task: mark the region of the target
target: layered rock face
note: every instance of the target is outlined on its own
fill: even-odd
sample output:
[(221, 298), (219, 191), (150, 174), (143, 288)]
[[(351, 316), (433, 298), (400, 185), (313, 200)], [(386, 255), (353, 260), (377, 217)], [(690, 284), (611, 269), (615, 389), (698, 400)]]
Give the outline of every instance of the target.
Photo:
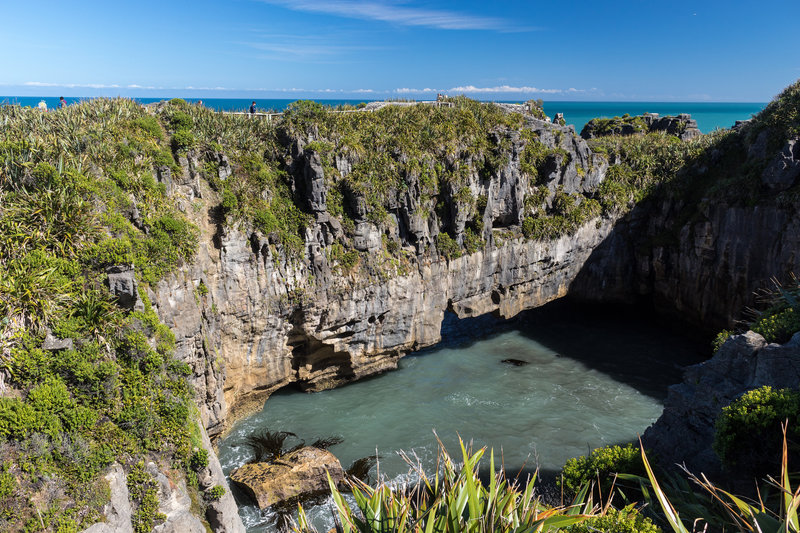
[[(738, 190), (720, 199), (712, 181), (701, 199), (693, 199), (680, 195), (666, 195), (642, 202), (618, 222), (611, 235), (592, 255), (591, 259), (569, 290), (573, 295), (589, 299), (630, 301), (644, 297), (652, 300), (657, 309), (678, 315), (685, 320), (713, 331), (732, 327), (745, 308), (755, 306), (755, 291), (773, 286), (773, 279), (785, 283), (800, 267), (800, 219), (797, 215), (800, 204), (796, 195), (790, 192), (800, 181), (800, 158), (795, 156), (796, 139), (791, 140), (775, 153), (768, 153), (761, 135), (754, 142), (738, 147), (743, 154), (742, 165), (759, 170), (756, 178), (742, 185), (746, 198)], [(703, 179), (708, 170), (703, 167), (692, 169), (691, 179)], [(730, 154), (712, 153), (712, 160), (721, 165)]]
[[(490, 176), (468, 159), (459, 163), (470, 170), (461, 186), (444, 185), (444, 209), (434, 210), (430, 199), (421, 193), (417, 175), (406, 176), (408, 187), (391, 194), (387, 205), (390, 223), (381, 229), (371, 221), (363, 192), (354, 191), (345, 199), (354, 219), (353, 247), (361, 252), (356, 269), (343, 268), (332, 255), (332, 245), (350, 237), (344, 235), (339, 220), (327, 211), (330, 184), (318, 154), (305, 139), (294, 139), (289, 166), (297, 195), (315, 218), (306, 231), (303, 258), (293, 258), (260, 233), (242, 225), (219, 227), (198, 219), (205, 238), (195, 263), (161, 282), (149, 295), (164, 322), (177, 334), (177, 354), (192, 365), (203, 420), (212, 436), (222, 431), (230, 406), (244, 410), (260, 403), (274, 390), (294, 382), (307, 390), (325, 389), (395, 367), (403, 354), (438, 342), (445, 310), (453, 310), (460, 318), (494, 312), (505, 318), (563, 296), (593, 250), (608, 236), (614, 222), (598, 218), (579, 227), (574, 233), (543, 242), (523, 239), (519, 227), (525, 213), (526, 199), (536, 192), (544, 210), (559, 190), (581, 198), (600, 184), (607, 164), (570, 130), (528, 117), (527, 125), (549, 154), (541, 160), (536, 185), (521, 169), (520, 158), (527, 142), (516, 130), (492, 132), (506, 147), (499, 166)], [(435, 245), (442, 227), (460, 243), (470, 216), (483, 216), (482, 246), (472, 253), (449, 257)], [(400, 242), (400, 252), (389, 258), (380, 244), (387, 238)], [(337, 157), (335, 171), (346, 176), (355, 161)], [(486, 198), (481, 215), (462, 197)]]
[(776, 205), (753, 206), (731, 206), (723, 203), (709, 206), (702, 219), (688, 222), (678, 227), (678, 240), (669, 243), (659, 244), (655, 238), (672, 222), (673, 205), (662, 205), (659, 214), (634, 212), (614, 230), (613, 235), (594, 252), (590, 263), (571, 288), (571, 294), (593, 300), (609, 300), (632, 301), (640, 297), (652, 298), (657, 308), (709, 329), (729, 328), (740, 316), (743, 309), (754, 304), (754, 291), (770, 285), (772, 277), (784, 280), (799, 268), (800, 222), (792, 207)]

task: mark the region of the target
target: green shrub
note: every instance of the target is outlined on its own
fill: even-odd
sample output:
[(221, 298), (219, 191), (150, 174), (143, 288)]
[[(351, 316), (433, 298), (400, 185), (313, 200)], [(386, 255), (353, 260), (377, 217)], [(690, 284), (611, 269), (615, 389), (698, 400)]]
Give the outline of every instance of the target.
[(133, 466), (128, 474), (127, 485), (129, 492), (129, 497), (134, 506), (134, 510), (131, 522), (135, 533), (150, 533), (155, 525), (165, 520), (166, 516), (158, 512), (158, 502), (157, 484), (150, 474), (145, 470), (143, 461)]
[(0, 397), (0, 436), (10, 438), (21, 439), (33, 432), (37, 432), (43, 429), (42, 420), (33, 408), (29, 405), (16, 398), (10, 398)]
[(722, 330), (717, 334), (712, 342), (712, 349), (714, 353), (726, 342), (728, 338), (732, 336), (734, 333), (728, 330)]
[(616, 445), (595, 449), (589, 455), (570, 459), (565, 464), (557, 483), (569, 494), (576, 494), (582, 486), (591, 483), (599, 484), (602, 494), (607, 495), (613, 483), (614, 474), (621, 473), (645, 476), (646, 473), (641, 459), (640, 450), (629, 443), (624, 447)]
[(443, 232), (436, 235), (436, 245), (440, 255), (444, 257), (448, 260), (454, 259), (460, 257), (462, 253), (461, 249), (457, 243), (449, 234)]
[(189, 466), (192, 470), (197, 471), (201, 470), (207, 467), (209, 463), (208, 460), (208, 452), (205, 448), (200, 448), (193, 452), (190, 458), (189, 462)]
[(195, 146), (197, 141), (191, 131), (187, 129), (176, 130), (172, 138), (172, 143), (173, 149), (177, 152), (183, 152)]
[(206, 490), (206, 495), (209, 500), (219, 500), (225, 493), (225, 488), (221, 485), (216, 485)]
[(632, 193), (623, 176), (622, 165), (614, 165), (606, 172), (606, 177), (597, 189), (596, 194), (604, 214), (613, 214), (619, 212), (623, 212), (628, 206)]
[(796, 312), (794, 308), (790, 307), (771, 314), (769, 314), (759, 319), (751, 325), (751, 329), (755, 332), (763, 336), (768, 342), (783, 343), (787, 342), (792, 336), (792, 335), (800, 330), (800, 314)]
[(463, 238), (464, 247), (467, 253), (471, 254), (476, 252), (482, 249), (485, 243), (481, 235), (478, 234), (468, 227), (465, 230)]
[(147, 115), (134, 119), (132, 123), (135, 127), (148, 134), (155, 139), (160, 141), (163, 137), (163, 133), (159, 121), (153, 116)]
[(13, 495), (17, 487), (17, 482), (16, 478), (12, 473), (8, 471), (10, 466), (8, 463), (4, 463), (0, 472), (0, 501)]
[(223, 188), (222, 200), (221, 204), (223, 211), (226, 215), (234, 211), (238, 208), (239, 204), (238, 199), (235, 193), (228, 187)]
[(563, 530), (566, 533), (661, 533), (662, 530), (657, 526), (648, 518), (644, 516), (631, 505), (619, 510), (610, 507), (604, 515), (592, 517), (583, 522), (569, 526)]
[(254, 210), (253, 215), (253, 220), (258, 230), (267, 235), (279, 229), (279, 225), (277, 219), (269, 209), (265, 207), (259, 207)]
[(348, 250), (340, 243), (334, 243), (328, 248), (329, 260), (337, 265), (342, 272), (349, 272), (358, 264), (360, 257), (357, 250)]
[(50, 377), (41, 384), (30, 390), (26, 401), (37, 411), (58, 414), (71, 409), (74, 407), (74, 403), (66, 386), (60, 378)]
[(181, 130), (190, 130), (193, 125), (193, 120), (191, 116), (186, 113), (182, 111), (175, 111), (171, 116), (169, 120), (170, 125), (174, 131)]
[[(781, 424), (788, 420), (787, 435), (790, 443), (797, 442), (800, 435), (800, 391), (785, 389), (773, 389), (769, 385), (747, 392), (724, 408), (717, 420), (713, 447), (723, 464), (731, 471), (740, 471), (750, 475), (760, 475), (773, 474), (779, 469), (782, 446), (782, 437)], [(800, 457), (796, 446), (790, 446), (791, 457), (790, 464), (796, 464)]]

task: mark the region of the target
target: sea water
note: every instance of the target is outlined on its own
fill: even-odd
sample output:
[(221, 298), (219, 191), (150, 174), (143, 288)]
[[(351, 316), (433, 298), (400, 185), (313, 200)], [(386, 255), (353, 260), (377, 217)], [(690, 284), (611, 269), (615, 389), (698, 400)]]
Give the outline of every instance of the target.
[[(663, 115), (675, 115), (688, 112), (697, 121), (700, 132), (707, 133), (719, 128), (730, 128), (738, 120), (747, 120), (764, 108), (765, 103), (653, 102), (605, 102), (545, 101), (543, 107), (546, 114), (552, 117), (559, 112), (564, 113), (567, 124), (572, 124), (579, 134), (585, 123), (594, 118), (609, 118), (626, 114), (637, 115), (647, 112)], [(253, 99), (232, 99), (210, 98), (202, 100), (204, 106), (219, 111), (247, 111)], [(56, 109), (60, 103), (58, 97), (36, 97), (0, 96), (0, 104), (15, 104), (34, 107), (42, 100), (46, 102), (48, 109)], [(283, 112), (294, 100), (288, 99), (255, 99), (258, 110), (262, 112)], [(317, 101), (332, 108), (341, 105), (357, 105), (364, 100), (328, 100), (322, 99)], [(135, 98), (144, 104), (161, 101), (161, 98)], [(86, 98), (67, 98), (68, 103), (73, 103)], [(197, 103), (200, 99), (188, 98), (188, 102)]]
[[(544, 478), (552, 478), (568, 458), (585, 454), (597, 447), (633, 441), (660, 415), (668, 384), (679, 382), (683, 367), (708, 355), (704, 345), (665, 326), (664, 322), (630, 310), (557, 302), (505, 322), (488, 317), (460, 321), (449, 314), (443, 326), (443, 343), (401, 359), (398, 370), (332, 390), (310, 394), (287, 389), (272, 396), (260, 412), (236, 424), (219, 445), (219, 456), (226, 475), (253, 458), (252, 450), (244, 443), (247, 436), (262, 430), (289, 431), (309, 443), (320, 437), (339, 436), (343, 442), (330, 448), (346, 469), (358, 458), (378, 454), (380, 477), (391, 483), (413, 482), (415, 477), (400, 452), (416, 458), (429, 473), (435, 469), (438, 437), (453, 455), (460, 455), (459, 437), (478, 447), (490, 447), (509, 473), (532, 473), (538, 468)], [(250, 533), (275, 530), (275, 512), (262, 512), (242, 498), (241, 512)], [(332, 525), (329, 503), (308, 507), (319, 531), (327, 531)], [(511, 358), (526, 363), (519, 367), (503, 361)]]

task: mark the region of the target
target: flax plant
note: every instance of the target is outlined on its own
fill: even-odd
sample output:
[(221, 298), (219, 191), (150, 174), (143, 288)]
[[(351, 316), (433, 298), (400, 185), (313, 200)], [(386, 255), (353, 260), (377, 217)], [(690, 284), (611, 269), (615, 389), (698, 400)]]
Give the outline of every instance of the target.
[[(480, 462), (486, 451), (485, 447), (474, 453), (460, 440), (463, 463), (457, 464), (439, 441), (438, 469), (432, 477), (426, 474), (418, 464), (414, 466), (421, 479), (415, 486), (394, 488), (381, 482), (375, 488), (356, 480), (349, 481), (357, 507), (352, 509), (330, 478), (329, 482), (339, 521), (338, 529), (345, 533), (536, 533), (556, 530), (582, 521), (597, 513), (590, 499), (586, 499), (587, 489), (583, 489), (569, 507), (551, 507), (543, 504), (534, 493), (535, 475), (523, 487), (506, 478), (503, 471), (495, 469), (494, 453), (490, 451), (489, 486), (485, 486), (478, 477)], [(314, 531), (301, 505), (295, 533), (308, 533)]]
[[(778, 480), (768, 478), (769, 485), (778, 491), (780, 502), (776, 505), (765, 502), (759, 492), (758, 501), (750, 501), (746, 498), (727, 491), (714, 484), (703, 474), (697, 476), (690, 474), (690, 479), (710, 496), (712, 503), (721, 506), (727, 518), (724, 524), (714, 524), (715, 527), (721, 527), (723, 531), (733, 531), (741, 533), (800, 533), (800, 519), (797, 512), (800, 507), (800, 486), (793, 488), (790, 481), (788, 466), (788, 452), (786, 434), (786, 425), (783, 425), (783, 445), (780, 476)], [(692, 533), (699, 530), (698, 524), (702, 524), (703, 517), (692, 519), (693, 529), (686, 527), (687, 520), (679, 515), (668, 494), (659, 484), (644, 452), (642, 457), (652, 489), (669, 525), (675, 533)], [(708, 530), (707, 524), (702, 531)]]

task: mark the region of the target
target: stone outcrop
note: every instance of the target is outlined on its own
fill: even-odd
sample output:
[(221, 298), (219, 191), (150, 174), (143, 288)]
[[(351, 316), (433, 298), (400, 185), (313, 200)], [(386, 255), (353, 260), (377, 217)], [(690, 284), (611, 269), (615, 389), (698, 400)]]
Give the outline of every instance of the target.
[(206, 502), (205, 518), (212, 530), (216, 533), (244, 533), (245, 529), (238, 511), (238, 508), (218, 458), (214, 452), (207, 432), (201, 429), (201, 435), (203, 446), (208, 452), (208, 466), (198, 473), (198, 484), (201, 491), (205, 493), (215, 487), (220, 486), (225, 490), (221, 497)]
[[(750, 141), (739, 141), (726, 154), (716, 149), (709, 154), (708, 162), (691, 169), (685, 181), (708, 181), (708, 165), (723, 165), (728, 158), (741, 161), (757, 172), (742, 186), (751, 195), (721, 193), (711, 188), (700, 198), (690, 198), (683, 194), (664, 195), (642, 202), (617, 223), (611, 235), (593, 253), (587, 265), (570, 288), (571, 295), (594, 300), (634, 301), (643, 298), (652, 300), (656, 308), (710, 330), (732, 327), (745, 308), (755, 306), (755, 291), (773, 286), (772, 280), (788, 281), (792, 273), (800, 270), (800, 220), (796, 195), (779, 192), (785, 187), (797, 184), (798, 144), (791, 140), (774, 155), (767, 150), (769, 131), (763, 130)], [(748, 139), (746, 132), (739, 132), (739, 139)]]
[(627, 116), (608, 119), (592, 119), (585, 125), (580, 134), (582, 138), (589, 139), (605, 135), (630, 135), (654, 132), (664, 132), (670, 135), (674, 135), (682, 140), (690, 140), (701, 135), (696, 122), (689, 114), (680, 114), (676, 116), (667, 116), (661, 117), (656, 113), (645, 113), (642, 115), (633, 117)]
[(304, 447), (281, 457), (272, 463), (253, 463), (244, 465), (231, 473), (231, 479), (251, 496), (262, 510), (271, 506), (289, 502), (305, 497), (329, 491), (328, 475), (333, 483), (339, 485), (344, 481), (345, 474), (337, 458), (329, 451), (311, 447)]
[(143, 310), (143, 305), (139, 298), (138, 290), (138, 286), (133, 265), (117, 265), (111, 266), (106, 269), (107, 278), (111, 294), (116, 297), (118, 305), (126, 309), (133, 310)]
[(800, 138), (795, 138), (788, 141), (780, 153), (772, 159), (770, 163), (764, 170), (761, 177), (763, 182), (770, 190), (777, 191), (783, 191), (792, 187), (800, 176)]
[(105, 478), (109, 484), (110, 500), (103, 510), (105, 521), (97, 523), (84, 530), (82, 533), (133, 533), (131, 521), (133, 511), (129, 499), (127, 484), (127, 477), (121, 465), (114, 463)]
[[(156, 533), (203, 533), (207, 531), (206, 523), (215, 533), (244, 533), (245, 529), (234, 500), (218, 459), (205, 432), (201, 430), (201, 436), (204, 446), (209, 453), (209, 465), (197, 474), (200, 493), (204, 493), (212, 487), (221, 486), (225, 492), (220, 498), (206, 502), (205, 523), (196, 515), (185, 479), (181, 478), (175, 479), (170, 471), (151, 462), (144, 467), (146, 471), (156, 483), (159, 503), (158, 512), (164, 515), (165, 519), (152, 530)], [(113, 464), (105, 478), (109, 485), (110, 502), (103, 508), (104, 522), (96, 523), (81, 533), (132, 533), (133, 506), (130, 500), (125, 469), (119, 464)]]
[(712, 448), (714, 437), (715, 422), (724, 407), (747, 391), (767, 385), (776, 388), (796, 388), (800, 382), (800, 332), (784, 345), (769, 344), (758, 334), (750, 331), (744, 334), (732, 336), (723, 344), (709, 361), (687, 368), (682, 383), (670, 387), (663, 414), (643, 435), (643, 444), (655, 452), (663, 464), (685, 464), (689, 470), (697, 474), (702, 472), (713, 478), (721, 474), (721, 463)]
[(42, 345), (42, 349), (52, 351), (72, 350), (74, 348), (74, 344), (73, 340), (69, 338), (65, 339), (59, 339), (53, 335), (52, 331), (47, 330), (45, 338)]

